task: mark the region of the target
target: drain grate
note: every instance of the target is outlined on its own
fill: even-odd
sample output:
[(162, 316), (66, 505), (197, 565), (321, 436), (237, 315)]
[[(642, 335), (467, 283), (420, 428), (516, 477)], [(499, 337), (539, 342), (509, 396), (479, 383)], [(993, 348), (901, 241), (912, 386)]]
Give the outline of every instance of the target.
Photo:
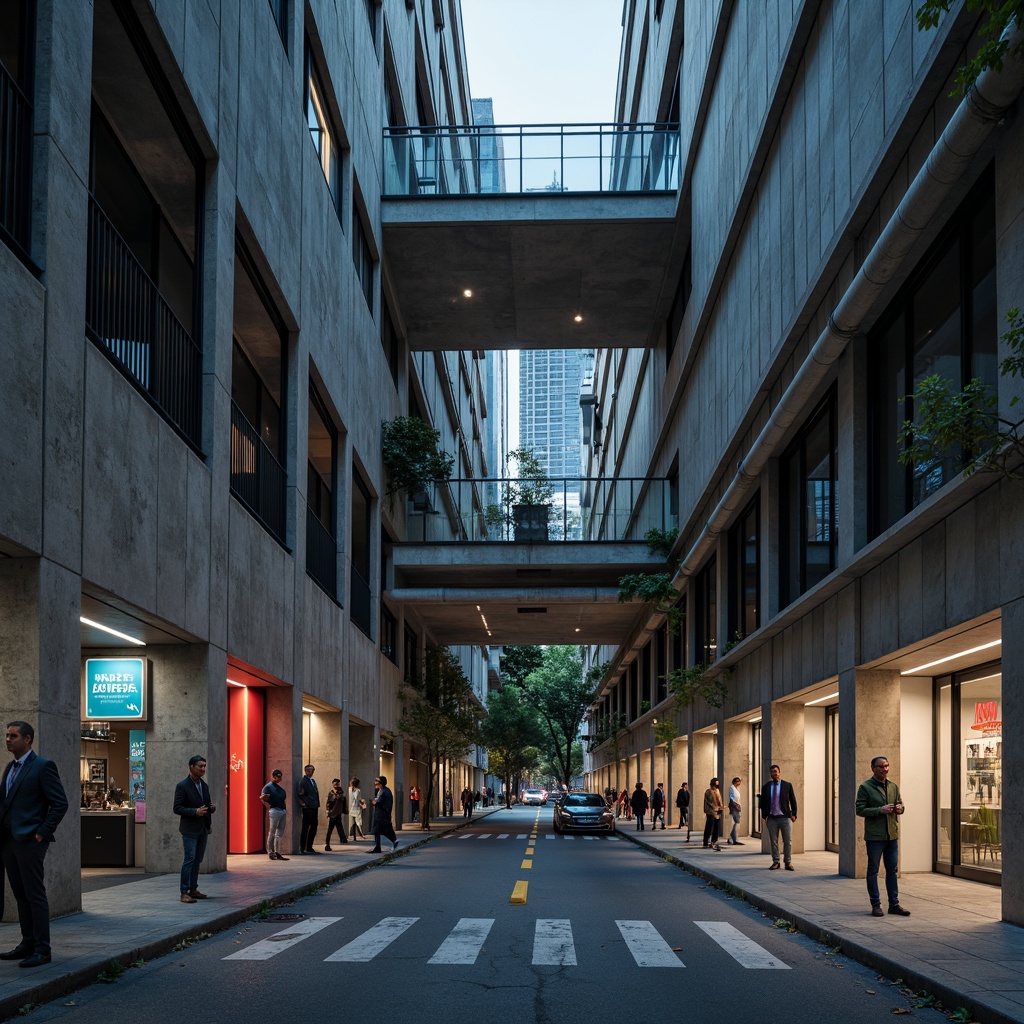
[(306, 916), (300, 913), (274, 913), (267, 916), (264, 920), (271, 923), (285, 922), (301, 920)]

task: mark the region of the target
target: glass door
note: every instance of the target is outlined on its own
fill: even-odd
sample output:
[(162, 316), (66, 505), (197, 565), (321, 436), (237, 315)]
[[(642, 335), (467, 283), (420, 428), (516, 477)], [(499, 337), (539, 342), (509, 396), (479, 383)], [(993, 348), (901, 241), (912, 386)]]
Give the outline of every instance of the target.
[(760, 837), (762, 820), (757, 803), (763, 781), (762, 740), (762, 722), (758, 721), (751, 724), (751, 774), (749, 790), (749, 801), (750, 811), (748, 815), (751, 836)]
[(828, 851), (838, 852), (839, 841), (839, 707), (836, 703), (825, 708), (826, 753), (825, 777), (826, 781), (826, 827), (825, 846)]

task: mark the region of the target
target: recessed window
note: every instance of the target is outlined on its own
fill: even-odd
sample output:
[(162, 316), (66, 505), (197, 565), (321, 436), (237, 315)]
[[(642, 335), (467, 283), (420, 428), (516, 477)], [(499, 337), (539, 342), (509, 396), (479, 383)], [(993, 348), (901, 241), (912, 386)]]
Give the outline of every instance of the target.
[(342, 197), (340, 135), (333, 124), (327, 104), (327, 95), (312, 52), (307, 39), (306, 56), (306, 93), (305, 100), (307, 123), (329, 191), (340, 219), (341, 201)]
[(287, 27), (289, 0), (269, 0), (269, 5), (283, 43), (287, 53)]
[(353, 215), (352, 219), (353, 227), (353, 259), (363, 295), (372, 316), (373, 311), (374, 281), (374, 260), (367, 239), (366, 232), (359, 209), (353, 203)]
[(760, 565), (759, 553), (760, 541), (759, 514), (759, 495), (752, 500), (729, 533), (729, 567), (730, 577), (728, 642), (739, 641), (758, 629), (760, 622), (760, 589), (759, 585)]

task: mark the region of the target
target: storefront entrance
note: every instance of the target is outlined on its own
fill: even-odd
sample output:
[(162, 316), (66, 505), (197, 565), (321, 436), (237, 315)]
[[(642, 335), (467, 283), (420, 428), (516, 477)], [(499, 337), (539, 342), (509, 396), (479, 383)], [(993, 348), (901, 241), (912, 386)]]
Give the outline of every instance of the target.
[(996, 663), (979, 669), (936, 679), (937, 826), (935, 867), (937, 871), (997, 885), (1001, 884), (1002, 740), (1001, 665)]

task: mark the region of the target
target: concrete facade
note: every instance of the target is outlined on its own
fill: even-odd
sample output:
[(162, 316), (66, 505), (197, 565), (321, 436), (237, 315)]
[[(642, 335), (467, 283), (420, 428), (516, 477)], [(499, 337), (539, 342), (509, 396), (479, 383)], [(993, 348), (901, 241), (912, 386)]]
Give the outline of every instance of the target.
[[(629, 724), (640, 742), (651, 742), (650, 718), (673, 715), (688, 745), (690, 788), (698, 799), (711, 774), (766, 777), (776, 761), (802, 801), (793, 848), (837, 850), (841, 873), (861, 877), (867, 861), (853, 798), (874, 754), (886, 754), (909, 807), (901, 826), (901, 871), (946, 871), (983, 881), (1000, 880), (975, 842), (967, 788), (962, 793), (961, 860), (951, 868), (949, 789), (973, 784), (969, 745), (985, 733), (966, 680), (1001, 677), (1000, 722), (1006, 738), (1020, 731), (1021, 664), (1016, 613), (1024, 587), (1020, 484), (993, 476), (951, 476), (904, 514), (878, 525), (877, 487), (887, 463), (877, 444), (879, 413), (881, 325), (921, 278), (968, 194), (994, 208), (994, 311), (998, 320), (1024, 297), (1022, 174), (1024, 130), (1016, 113), (1024, 77), (1015, 61), (995, 86), (1010, 111), (994, 130), (976, 124), (958, 172), (941, 184), (921, 170), (970, 119), (968, 105), (951, 96), (952, 76), (974, 44), (975, 18), (957, 7), (934, 31), (918, 32), (910, 0), (773, 4), (626, 4), (618, 100), (620, 117), (664, 119), (676, 96), (685, 166), (676, 219), (680, 241), (669, 265), (678, 268), (682, 304), (651, 351), (602, 349), (597, 354), (594, 386), (605, 427), (605, 447), (590, 452), (590, 471), (609, 476), (678, 474), (679, 534), (670, 564), (685, 605), (683, 657), (673, 656), (671, 669), (707, 660), (729, 691), (724, 708), (655, 706)], [(787, 463), (823, 400), (832, 408), (832, 566), (818, 580), (789, 590), (792, 515), (785, 498)], [(998, 834), (1004, 920), (1024, 925), (1024, 902), (1013, 880), (1024, 865), (1010, 835), (1021, 808), (1009, 772), (1020, 756), (1015, 741), (990, 743), (1002, 805)], [(664, 618), (646, 608), (621, 647), (592, 647), (591, 663), (612, 659), (593, 718), (622, 706), (619, 692)], [(736, 628), (737, 558), (730, 533), (753, 496), (758, 495), (756, 629)], [(587, 770), (596, 786), (615, 774), (608, 743), (589, 754)], [(952, 728), (939, 707), (964, 678), (963, 723)], [(717, 599), (708, 634), (702, 615), (709, 572)], [(997, 379), (999, 407), (1007, 409), (1021, 382)], [(748, 786), (745, 829), (757, 811)], [(897, 253), (888, 243), (912, 224)], [(926, 218), (913, 213), (924, 199), (930, 204)], [(1004, 326), (988, 326), (992, 345)], [(950, 747), (954, 733), (969, 753)], [(749, 763), (756, 743), (762, 763)]]

